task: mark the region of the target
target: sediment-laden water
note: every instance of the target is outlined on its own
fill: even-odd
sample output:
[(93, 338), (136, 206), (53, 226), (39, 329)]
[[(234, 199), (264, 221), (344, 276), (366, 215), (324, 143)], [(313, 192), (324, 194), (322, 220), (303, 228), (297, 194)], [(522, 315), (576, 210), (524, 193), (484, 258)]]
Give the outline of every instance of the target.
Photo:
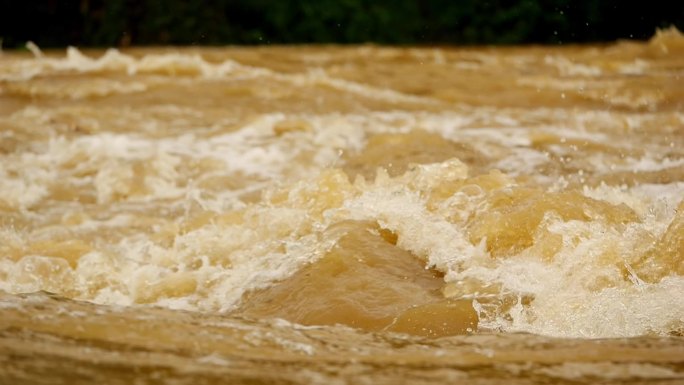
[(479, 48), (297, 47), (147, 49), (92, 51), (1, 53), (0, 60), (0, 384), (135, 383), (398, 383), (682, 383), (684, 377), (684, 37), (673, 29), (657, 33), (648, 43), (623, 42), (602, 46)]

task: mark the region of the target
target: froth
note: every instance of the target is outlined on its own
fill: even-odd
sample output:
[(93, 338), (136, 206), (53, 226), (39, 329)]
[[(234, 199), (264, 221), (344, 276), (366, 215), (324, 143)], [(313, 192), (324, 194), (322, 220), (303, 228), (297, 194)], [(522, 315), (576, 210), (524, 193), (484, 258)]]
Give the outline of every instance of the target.
[[(609, 337), (681, 333), (684, 285), (682, 278), (682, 195), (681, 112), (669, 110), (650, 112), (644, 105), (659, 100), (646, 92), (627, 96), (601, 94), (604, 76), (654, 71), (653, 60), (629, 58), (627, 67), (595, 59), (575, 62), (559, 53), (541, 61), (559, 76), (533, 77), (510, 83), (562, 91), (593, 85), (596, 95), (578, 93), (577, 104), (588, 103), (592, 108), (567, 109), (554, 104), (530, 107), (462, 106), (444, 95), (411, 93), (409, 87), (392, 89), (333, 75), (335, 68), (284, 72), (244, 64), (232, 59), (210, 60), (198, 54), (152, 53), (142, 56), (111, 50), (96, 59), (69, 48), (67, 56), (3, 61), (0, 79), (3, 95), (25, 103), (0, 117), (4, 132), (0, 138), (0, 289), (14, 293), (42, 290), (102, 304), (133, 305), (147, 304), (198, 311), (231, 311), (252, 291), (272, 286), (325, 257), (351, 225), (372, 223), (362, 230), (389, 233), (398, 247), (444, 275), (443, 296), (472, 302), (479, 313), (481, 329), (527, 332), (566, 337)], [(294, 97), (306, 92), (361, 101), (355, 112), (341, 113), (327, 107), (303, 109), (274, 99), (285, 111), (265, 113), (246, 103), (229, 110), (230, 96), (206, 109), (198, 105), (154, 102), (164, 91), (119, 108), (122, 98), (148, 93), (169, 83), (216, 92), (221, 97), (229, 87), (263, 87), (263, 83), (238, 83), (256, 79), (276, 82)], [(496, 64), (498, 59), (484, 52), (459, 63), (449, 51), (416, 51), (408, 55), (469, 71)], [(677, 50), (679, 40), (662, 33), (642, 52)], [(82, 76), (78, 88), (63, 87), (56, 79)], [(511, 66), (527, 66), (532, 59), (517, 55), (506, 59)], [(598, 94), (616, 109), (593, 108)]]

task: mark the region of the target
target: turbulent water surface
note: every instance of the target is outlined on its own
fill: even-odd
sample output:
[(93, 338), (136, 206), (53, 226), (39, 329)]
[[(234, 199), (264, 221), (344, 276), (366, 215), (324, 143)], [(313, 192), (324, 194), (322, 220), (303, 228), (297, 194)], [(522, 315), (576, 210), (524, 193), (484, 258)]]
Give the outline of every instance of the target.
[(296, 47), (149, 49), (57, 52), (3, 53), (0, 57), (0, 384), (150, 383), (454, 383), (683, 383), (684, 375), (684, 37), (672, 28), (643, 43), (621, 42), (605, 46), (495, 48)]

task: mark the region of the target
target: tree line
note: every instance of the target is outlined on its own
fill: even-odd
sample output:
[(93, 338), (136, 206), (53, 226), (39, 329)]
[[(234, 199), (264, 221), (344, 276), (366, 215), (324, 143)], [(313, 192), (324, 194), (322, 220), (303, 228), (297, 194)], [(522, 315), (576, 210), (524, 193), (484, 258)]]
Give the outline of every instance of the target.
[(236, 44), (361, 43), (428, 45), (455, 44), (554, 44), (611, 41), (618, 39), (646, 39), (653, 35), (656, 29), (672, 25), (684, 30), (684, 1), (660, 0), (641, 2), (630, 0), (387, 0), (218, 0), (207, 2), (180, 0), (54, 0), (32, 1), (0, 0), (0, 38), (5, 48), (22, 47), (28, 39), (43, 47), (62, 47), (68, 45), (100, 47), (138, 45), (213, 45)]

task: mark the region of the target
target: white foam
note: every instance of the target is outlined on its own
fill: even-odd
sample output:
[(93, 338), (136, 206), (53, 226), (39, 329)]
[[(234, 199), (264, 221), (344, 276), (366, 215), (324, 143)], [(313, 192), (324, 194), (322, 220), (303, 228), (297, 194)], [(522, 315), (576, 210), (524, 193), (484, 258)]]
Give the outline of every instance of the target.
[[(623, 225), (610, 225), (600, 221), (562, 221), (551, 212), (543, 220), (544, 229), (563, 238), (561, 249), (546, 261), (529, 249), (499, 259), (488, 254), (485, 240), (472, 244), (466, 226), (469, 219), (490, 209), (484, 189), (473, 195), (458, 192), (431, 207), (427, 196), (441, 185), (468, 178), (468, 169), (458, 160), (412, 166), (406, 174), (392, 178), (381, 170), (374, 181), (347, 183), (339, 170), (341, 153), (361, 150), (370, 135), (425, 130), (468, 145), (496, 160), (489, 168), (498, 168), (512, 176), (536, 174), (552, 157), (533, 147), (534, 134), (550, 134), (562, 139), (620, 145), (612, 129), (639, 128), (655, 115), (556, 109), (451, 108), (446, 112), (370, 112), (362, 114), (263, 114), (233, 129), (230, 118), (201, 126), (191, 123), (203, 113), (179, 106), (157, 106), (148, 110), (107, 110), (112, 116), (102, 118), (94, 108), (27, 107), (1, 119), (28, 132), (45, 126), (46, 134), (15, 153), (0, 153), (0, 187), (2, 203), (34, 223), (35, 228), (0, 232), (3, 247), (27, 251), (35, 240), (78, 238), (81, 233), (111, 233), (112, 240), (95, 237), (91, 249), (72, 266), (46, 255), (22, 254), (18, 260), (0, 259), (0, 289), (15, 292), (52, 289), (99, 303), (129, 305), (147, 301), (174, 309), (230, 311), (247, 291), (270, 286), (324, 255), (342, 235), (327, 229), (347, 220), (375, 221), (398, 235), (397, 245), (424, 259), (426, 265), (443, 271), (447, 282), (477, 280), (501, 287), (501, 295), (521, 299), (503, 314), (483, 313), (482, 326), (508, 331), (521, 331), (565, 337), (603, 337), (664, 334), (677, 327), (682, 318), (684, 284), (680, 276), (668, 276), (658, 283), (644, 283), (630, 266), (645, 234), (655, 239), (665, 232), (684, 193), (684, 183), (622, 187), (601, 186), (583, 189), (584, 196), (632, 208), (640, 220)], [(89, 58), (71, 47), (66, 57), (11, 61), (4, 65), (0, 80), (19, 83), (55, 74), (112, 72), (132, 77), (142, 74), (211, 79), (265, 78), (297, 87), (313, 85), (383, 101), (435, 107), (437, 100), (336, 78), (322, 70), (289, 75), (228, 60), (213, 64), (199, 55), (153, 54), (138, 58), (113, 50), (98, 58)], [(640, 158), (626, 158), (617, 170), (655, 171), (684, 166), (682, 157), (660, 159), (647, 151)], [(551, 56), (546, 61), (566, 77), (596, 77), (602, 69)], [(96, 203), (49, 201), (51, 188), (62, 184), (95, 194)], [(92, 133), (76, 136), (62, 135), (53, 127), (60, 114), (86, 119)], [(190, 280), (196, 287), (178, 295), (150, 292), (178, 278)], [(288, 119), (304, 120), (309, 128), (276, 134), (276, 124)], [(120, 92), (143, 92), (134, 82), (100, 84)], [(213, 177), (245, 182), (212, 189), (200, 187)], [(242, 194), (264, 190), (263, 200), (251, 204), (240, 200)], [(589, 84), (583, 79), (565, 79), (550, 86), (566, 87)], [(592, 157), (596, 170), (610, 169), (609, 157)], [(49, 280), (31, 272), (38, 267), (57, 270)], [(103, 132), (109, 125), (134, 127), (124, 132)], [(424, 56), (426, 60), (445, 61), (437, 49)], [(65, 217), (83, 213), (83, 219), (69, 224)], [(548, 149), (562, 154), (573, 149), (559, 145)], [(181, 135), (159, 136), (169, 126)], [(295, 351), (310, 352), (307, 346), (290, 345)], [(341, 199), (324, 200), (333, 189)], [(483, 55), (478, 62), (491, 62), (492, 56)], [(326, 184), (332, 172), (336, 184)], [(555, 191), (568, 188), (560, 182)], [(211, 165), (201, 170), (203, 160)], [(505, 188), (518, 188), (511, 182)]]
[[(344, 206), (345, 214), (350, 218), (358, 220), (376, 220), (384, 227), (390, 229), (398, 235), (398, 245), (426, 259), (427, 265), (446, 271), (455, 268), (469, 259), (482, 254), (480, 249), (472, 245), (465, 238), (465, 234), (457, 229), (443, 218), (428, 211), (425, 207), (425, 203), (418, 193), (407, 189), (403, 186), (403, 182), (391, 181), (380, 176), (374, 185), (363, 188), (364, 192), (357, 198), (346, 202)], [(419, 178), (424, 175), (417, 173)]]
[(597, 67), (579, 63), (574, 63), (570, 60), (561, 56), (546, 55), (544, 59), (545, 64), (553, 66), (558, 70), (561, 76), (577, 76), (594, 77), (602, 74), (602, 70)]

